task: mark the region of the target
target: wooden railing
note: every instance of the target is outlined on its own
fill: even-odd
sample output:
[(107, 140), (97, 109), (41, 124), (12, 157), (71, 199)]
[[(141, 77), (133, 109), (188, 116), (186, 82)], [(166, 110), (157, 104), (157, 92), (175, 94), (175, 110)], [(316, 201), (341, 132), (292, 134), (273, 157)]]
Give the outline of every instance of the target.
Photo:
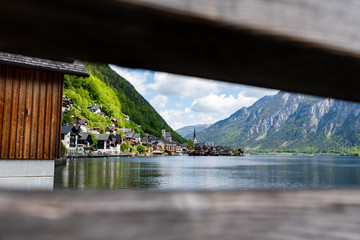
[(355, 101), (360, 101), (359, 87), (360, 65), (360, 33), (358, 29), (360, 22), (360, 2), (356, 0), (335, 0), (329, 1), (315, 0), (89, 0), (85, 2), (81, 0), (1, 0), (0, 28), (3, 33), (0, 38), (0, 51), (16, 51), (24, 54), (66, 56), (84, 60), (117, 64), (123, 66), (156, 70), (232, 82)]
[(202, 239), (206, 240), (233, 239), (279, 240), (284, 239), (325, 239), (330, 240), (341, 239), (358, 240), (360, 235), (360, 190), (330, 190), (328, 191), (303, 191), (289, 192), (269, 191), (247, 192), (236, 191), (204, 192), (163, 192), (141, 191), (102, 191), (98, 192), (78, 191), (33, 192), (1, 192), (0, 200), (0, 239), (141, 239), (151, 240), (168, 239)]

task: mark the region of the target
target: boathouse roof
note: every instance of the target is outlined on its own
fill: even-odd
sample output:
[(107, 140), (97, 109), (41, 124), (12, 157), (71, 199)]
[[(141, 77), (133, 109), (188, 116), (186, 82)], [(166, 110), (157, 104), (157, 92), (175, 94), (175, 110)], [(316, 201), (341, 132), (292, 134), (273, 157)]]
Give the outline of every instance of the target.
[(81, 62), (77, 60), (69, 59), (53, 59), (34, 57), (26, 56), (12, 53), (0, 52), (0, 64), (11, 66), (23, 67), (52, 72), (55, 72), (83, 77), (89, 77), (89, 75)]

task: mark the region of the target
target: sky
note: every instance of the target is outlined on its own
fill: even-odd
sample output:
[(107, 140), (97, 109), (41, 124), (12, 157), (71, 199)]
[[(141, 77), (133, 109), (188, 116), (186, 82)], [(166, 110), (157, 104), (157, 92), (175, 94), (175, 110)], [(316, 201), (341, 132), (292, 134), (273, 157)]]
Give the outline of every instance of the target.
[(135, 88), (156, 110), (174, 130), (190, 125), (203, 124), (212, 124), (228, 117), (235, 112), (243, 107), (247, 107), (251, 105), (259, 99), (266, 95), (275, 95), (279, 90), (266, 89), (237, 84), (223, 82), (173, 74), (140, 69), (133, 69), (110, 65), (110, 67), (132, 84)]

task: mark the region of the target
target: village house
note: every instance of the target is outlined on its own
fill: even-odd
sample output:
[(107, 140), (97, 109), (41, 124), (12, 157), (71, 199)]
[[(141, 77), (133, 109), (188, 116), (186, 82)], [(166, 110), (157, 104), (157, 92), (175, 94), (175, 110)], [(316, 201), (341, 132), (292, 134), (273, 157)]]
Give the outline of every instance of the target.
[(80, 135), (77, 140), (77, 143), (78, 149), (85, 150), (92, 150), (91, 147), (92, 143), (91, 134), (87, 132), (82, 132), (78, 135)]
[(77, 150), (77, 140), (80, 135), (80, 128), (77, 126), (62, 126), (61, 129), (61, 140), (66, 149), (69, 153), (75, 153)]
[(114, 126), (110, 126), (106, 128), (105, 131), (107, 134), (116, 134), (116, 128)]
[(82, 132), (87, 132), (87, 128), (86, 127), (88, 124), (87, 119), (83, 119), (76, 117), (75, 117), (72, 119), (76, 122), (75, 123), (79, 124)]
[(174, 153), (176, 152), (176, 143), (168, 141), (165, 142), (165, 146), (164, 150), (167, 152)]
[(130, 128), (120, 128), (117, 130), (122, 131), (125, 133), (125, 134), (130, 132), (133, 130)]
[(130, 121), (130, 117), (127, 115), (124, 116), (124, 117), (126, 121)]
[(205, 146), (209, 148), (211, 147), (215, 147), (215, 143), (213, 142), (207, 142), (206, 141)]
[(153, 148), (153, 150), (164, 150), (165, 148), (165, 143), (163, 141), (159, 140), (153, 140), (151, 141)]
[(72, 99), (66, 97), (68, 96), (64, 95), (63, 94), (62, 105), (62, 111), (63, 113), (66, 112), (70, 111), (73, 103)]
[(98, 134), (97, 137), (98, 141), (97, 146), (97, 150), (100, 152), (106, 153), (110, 153), (111, 152), (112, 136), (109, 134)]
[(94, 127), (90, 132), (90, 133), (99, 134), (101, 133), (101, 127)]
[(111, 118), (110, 121), (112, 122), (112, 126), (117, 127), (118, 127), (117, 119), (115, 118)]
[(112, 139), (111, 146), (112, 154), (120, 154), (121, 152), (120, 144), (122, 143), (121, 135), (119, 134), (113, 134), (112, 136), (111, 134)]
[(134, 144), (138, 145), (141, 144), (141, 135), (139, 133), (135, 133), (133, 139), (134, 137)]
[(125, 141), (126, 141), (132, 145), (133, 145), (135, 141), (134, 136), (135, 132), (129, 132), (125, 134), (124, 133), (124, 137)]
[(102, 105), (97, 105), (96, 104), (88, 106), (88, 109), (92, 112), (99, 114), (102, 114)]
[(183, 152), (183, 147), (180, 145), (176, 145), (176, 153), (180, 153)]

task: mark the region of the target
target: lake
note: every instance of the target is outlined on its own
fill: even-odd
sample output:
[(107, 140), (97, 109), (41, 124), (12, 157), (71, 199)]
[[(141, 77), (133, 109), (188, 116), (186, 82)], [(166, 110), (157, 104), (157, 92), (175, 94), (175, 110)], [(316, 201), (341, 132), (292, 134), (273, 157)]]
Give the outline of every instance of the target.
[(347, 187), (347, 188), (360, 187), (360, 157), (342, 156), (271, 156), (257, 155), (241, 157), (218, 156), (209, 157), (182, 156), (125, 158), (108, 158), (76, 159), (68, 160), (67, 166), (59, 166), (55, 167), (54, 189), (144, 189), (155, 190), (159, 189), (176, 190), (234, 190), (269, 189), (323, 189)]

